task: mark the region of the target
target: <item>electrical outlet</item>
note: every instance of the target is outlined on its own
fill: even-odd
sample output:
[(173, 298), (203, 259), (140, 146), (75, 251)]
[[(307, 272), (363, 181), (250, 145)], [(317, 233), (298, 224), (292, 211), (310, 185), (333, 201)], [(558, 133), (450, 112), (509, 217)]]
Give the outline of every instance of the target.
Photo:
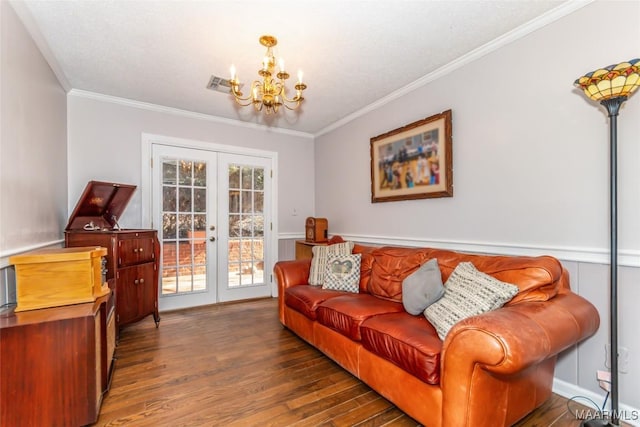
[(611, 386), (611, 373), (608, 371), (597, 370), (597, 377), (599, 385), (602, 389), (608, 392), (610, 392)]
[[(617, 355), (618, 357), (618, 373), (628, 373), (630, 356), (629, 355), (629, 351), (627, 348), (619, 346)], [(605, 367), (611, 369), (610, 352), (611, 354), (610, 348), (611, 348), (610, 344), (605, 344)]]

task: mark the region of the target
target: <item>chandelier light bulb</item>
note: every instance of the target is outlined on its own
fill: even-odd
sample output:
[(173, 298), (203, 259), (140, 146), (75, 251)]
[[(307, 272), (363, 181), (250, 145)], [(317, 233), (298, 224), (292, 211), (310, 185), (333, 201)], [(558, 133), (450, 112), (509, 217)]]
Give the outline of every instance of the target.
[(302, 70), (299, 70), (298, 73), (298, 83), (302, 83), (303, 74)]
[(231, 80), (234, 81), (236, 80), (236, 69), (234, 65), (232, 64), (230, 68)]
[(280, 72), (284, 72), (285, 70), (284, 64), (284, 60), (285, 59), (281, 58), (279, 60), (279, 66)]

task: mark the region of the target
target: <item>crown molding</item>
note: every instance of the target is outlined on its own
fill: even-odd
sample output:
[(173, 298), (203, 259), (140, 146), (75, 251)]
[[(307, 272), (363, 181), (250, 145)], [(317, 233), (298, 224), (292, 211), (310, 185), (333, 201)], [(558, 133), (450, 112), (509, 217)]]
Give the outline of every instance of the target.
[(253, 123), (249, 123), (196, 112), (139, 101), (77, 89), (73, 89), (68, 92), (68, 96), (73, 96), (100, 101), (150, 111), (174, 115), (198, 120), (202, 120), (231, 126), (276, 133), (305, 138), (313, 139), (313, 135), (309, 133), (280, 128), (275, 128)]
[(565, 3), (518, 27), (458, 58), (428, 74), (357, 111), (356, 111), (333, 123), (314, 134), (316, 138), (339, 128), (356, 119), (424, 86), (482, 57), (519, 39), (582, 8), (596, 0), (570, 0)]

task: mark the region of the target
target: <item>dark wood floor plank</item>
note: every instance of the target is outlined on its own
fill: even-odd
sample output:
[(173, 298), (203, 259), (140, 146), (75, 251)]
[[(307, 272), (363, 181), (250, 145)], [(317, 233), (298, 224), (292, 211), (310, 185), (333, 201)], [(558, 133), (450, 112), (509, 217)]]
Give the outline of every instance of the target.
[[(185, 426), (247, 426), (413, 427), (419, 424), (346, 371), (280, 325), (277, 318), (277, 300), (263, 299), (230, 304), (222, 304), (164, 313), (158, 329), (150, 318), (126, 327), (121, 333), (116, 353), (117, 359), (111, 389), (104, 399), (97, 426)], [(565, 399), (555, 395), (546, 404), (516, 425), (520, 427), (547, 426), (576, 426), (580, 423), (567, 411)]]

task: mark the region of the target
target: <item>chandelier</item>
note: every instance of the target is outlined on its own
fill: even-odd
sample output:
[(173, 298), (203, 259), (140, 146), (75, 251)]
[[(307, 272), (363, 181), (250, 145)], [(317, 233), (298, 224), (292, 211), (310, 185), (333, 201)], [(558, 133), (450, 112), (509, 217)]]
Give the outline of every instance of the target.
[(250, 94), (245, 97), (240, 90), (240, 83), (237, 77), (235, 67), (231, 65), (231, 78), (230, 82), (231, 92), (236, 102), (243, 107), (253, 105), (256, 111), (260, 111), (264, 110), (266, 114), (277, 113), (280, 107), (283, 106), (290, 110), (294, 110), (301, 104), (304, 99), (302, 92), (308, 87), (302, 81), (302, 71), (298, 71), (298, 81), (294, 87), (296, 93), (292, 98), (288, 98), (285, 82), (290, 76), (285, 70), (283, 58), (279, 59), (278, 70), (276, 73), (276, 62), (272, 47), (277, 45), (277, 39), (270, 35), (262, 35), (259, 40), (260, 44), (266, 47), (267, 50), (262, 62), (262, 68), (257, 72), (263, 79), (252, 81)]

